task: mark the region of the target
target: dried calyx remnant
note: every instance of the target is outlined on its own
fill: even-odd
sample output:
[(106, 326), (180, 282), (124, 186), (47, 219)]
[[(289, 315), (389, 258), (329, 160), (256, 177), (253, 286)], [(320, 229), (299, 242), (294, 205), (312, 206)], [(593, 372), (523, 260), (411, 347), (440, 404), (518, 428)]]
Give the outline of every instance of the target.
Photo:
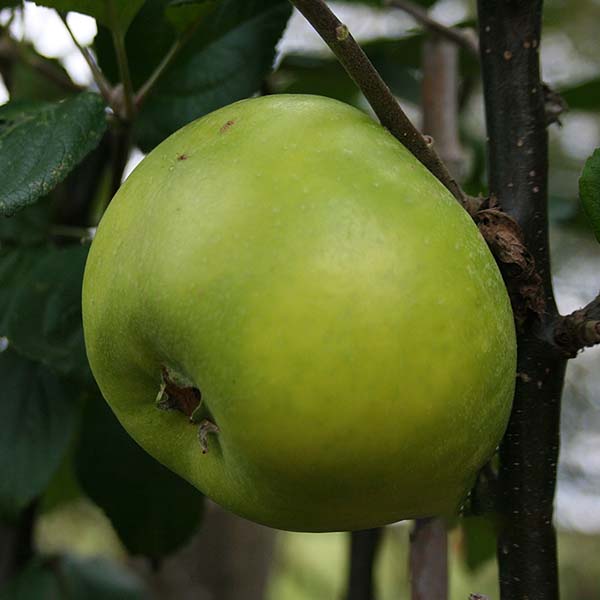
[(162, 410), (176, 410), (187, 416), (190, 422), (198, 425), (198, 436), (203, 455), (208, 452), (208, 434), (220, 432), (218, 426), (207, 417), (202, 405), (202, 396), (200, 390), (185, 378), (163, 366), (161, 370), (162, 382), (156, 400), (156, 407)]
[(545, 307), (545, 299), (543, 294), (542, 279), (537, 270), (534, 258), (526, 246), (521, 228), (514, 218), (502, 211), (495, 198), (492, 197), (483, 202), (480, 208), (473, 217), (475, 222), (498, 263), (507, 287), (517, 325), (522, 326), (532, 314), (538, 317), (544, 313)]

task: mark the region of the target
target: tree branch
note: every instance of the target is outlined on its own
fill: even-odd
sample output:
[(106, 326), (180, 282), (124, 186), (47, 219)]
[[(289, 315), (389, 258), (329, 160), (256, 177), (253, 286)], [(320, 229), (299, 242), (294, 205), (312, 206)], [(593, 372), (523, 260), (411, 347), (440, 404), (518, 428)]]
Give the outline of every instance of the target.
[(75, 45), (91, 70), (93, 78), (102, 96), (108, 105), (112, 106), (112, 90), (111, 86), (98, 66), (88, 49), (83, 47), (79, 42), (75, 36), (67, 21), (66, 14), (58, 10), (57, 12)]
[(385, 4), (390, 7), (399, 9), (405, 12), (411, 16), (419, 23), (432, 32), (436, 33), (440, 36), (448, 39), (466, 50), (476, 56), (480, 55), (476, 33), (470, 29), (462, 29), (455, 27), (449, 27), (437, 21), (431, 17), (426, 10), (419, 5), (409, 0), (386, 0)]
[(434, 139), (437, 151), (453, 176), (459, 178), (464, 161), (464, 155), (460, 144), (458, 118), (458, 50), (455, 44), (435, 34), (430, 34), (426, 39), (423, 48), (423, 72), (422, 93), (423, 131)]
[(350, 559), (348, 585), (345, 600), (372, 600), (375, 596), (375, 587), (373, 579), (373, 569), (377, 553), (380, 545), (383, 529), (379, 528), (352, 532), (350, 543)]
[(411, 600), (446, 600), (448, 596), (448, 569), (447, 532), (443, 519), (416, 519), (410, 538), (410, 556)]
[(556, 323), (554, 331), (554, 340), (556, 344), (567, 357), (572, 358), (576, 356), (579, 351), (585, 348), (600, 344), (600, 293), (594, 300), (584, 307), (566, 316), (559, 318)]
[(134, 118), (135, 112), (134, 93), (130, 70), (125, 45), (124, 32), (113, 30), (113, 43), (117, 60), (122, 87), (122, 101), (117, 114), (125, 121), (130, 121)]
[(382, 124), (446, 187), (463, 206), (467, 205), (468, 199), (428, 141), (412, 124), (387, 86), (362, 49), (354, 39), (345, 25), (340, 22), (323, 0), (289, 0), (301, 12), (331, 49), (347, 72), (362, 92)]
[[(455, 43), (430, 31), (424, 44), (422, 61), (423, 69), (422, 98), (423, 130), (434, 138), (440, 156), (449, 167), (452, 174), (457, 177), (462, 167), (464, 158), (460, 144), (458, 121), (458, 48)], [(446, 600), (448, 596), (448, 548), (446, 527), (442, 519), (416, 519), (410, 539), (411, 596), (413, 600)]]
[[(547, 163), (548, 159), (547, 122), (539, 64), (539, 43), (541, 31), (542, 0), (527, 2), (497, 2), (493, 0), (478, 0), (480, 44), (489, 149), (489, 175), (490, 191), (501, 207), (519, 226), (524, 246), (528, 249), (539, 277), (537, 284), (544, 307), (542, 311), (531, 311), (524, 319), (518, 335), (518, 359), (515, 398), (508, 428), (500, 449), (498, 559), (502, 600), (521, 598), (539, 598), (557, 600), (559, 595), (555, 533), (552, 520), (558, 456), (560, 404), (566, 361), (555, 348), (550, 331), (558, 315), (552, 290), (548, 246), (547, 195)], [(502, 274), (510, 282), (511, 270), (505, 269)]]

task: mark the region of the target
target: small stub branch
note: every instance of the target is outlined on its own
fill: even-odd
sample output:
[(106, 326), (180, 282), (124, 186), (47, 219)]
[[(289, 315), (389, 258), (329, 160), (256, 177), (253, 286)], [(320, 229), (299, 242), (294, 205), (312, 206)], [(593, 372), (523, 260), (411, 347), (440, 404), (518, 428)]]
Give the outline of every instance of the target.
[(591, 347), (600, 343), (600, 293), (594, 300), (584, 307), (570, 314), (559, 319), (556, 324), (554, 332), (554, 341), (556, 344), (566, 356), (572, 358), (581, 350), (587, 347)]

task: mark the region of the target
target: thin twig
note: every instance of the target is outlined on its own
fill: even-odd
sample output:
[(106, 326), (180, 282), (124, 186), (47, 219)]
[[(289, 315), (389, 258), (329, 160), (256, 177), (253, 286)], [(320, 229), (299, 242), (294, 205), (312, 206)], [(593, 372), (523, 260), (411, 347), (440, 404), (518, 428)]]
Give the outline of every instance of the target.
[(175, 40), (171, 47), (146, 81), (142, 85), (136, 94), (134, 99), (136, 107), (139, 108), (143, 103), (148, 94), (165, 71), (169, 68), (180, 51), (191, 38), (196, 30), (203, 20), (200, 18), (185, 30), (186, 31)]
[(446, 600), (448, 596), (448, 572), (447, 533), (445, 525), (442, 519), (417, 519), (410, 537), (410, 556), (411, 600)]
[(468, 199), (437, 154), (431, 143), (412, 124), (389, 89), (362, 49), (354, 39), (347, 28), (334, 14), (323, 0), (289, 0), (301, 12), (331, 49), (347, 72), (362, 92), (382, 124), (446, 187), (463, 206), (468, 205)]
[(456, 45), (434, 33), (430, 33), (423, 45), (423, 57), (422, 61), (423, 69), (422, 92), (423, 133), (432, 136), (436, 143), (437, 152), (448, 167), (452, 175), (459, 178), (463, 170), (465, 157), (461, 147), (459, 133), (459, 123), (458, 90), (459, 84), (458, 49)]
[(125, 45), (124, 35), (121, 31), (113, 30), (113, 41), (122, 85), (124, 106), (124, 110), (119, 110), (119, 116), (123, 118), (127, 121), (131, 121), (134, 117), (135, 113), (134, 94), (133, 85)]
[(160, 77), (172, 63), (182, 46), (181, 42), (181, 38), (178, 38), (165, 55), (157, 67), (145, 82), (141, 86), (135, 96), (134, 102), (137, 108), (141, 106), (145, 99)]
[(375, 593), (375, 587), (373, 579), (375, 561), (382, 537), (383, 529), (371, 529), (367, 530), (357, 531), (351, 533), (350, 555), (350, 561), (348, 583), (345, 600), (373, 600)]
[(569, 357), (574, 357), (581, 350), (587, 347), (591, 347), (600, 343), (600, 293), (596, 298), (583, 308), (575, 311), (569, 315), (559, 318), (554, 329), (554, 340), (558, 347)]
[(471, 29), (462, 29), (455, 27), (449, 27), (432, 18), (427, 11), (417, 4), (409, 0), (386, 0), (385, 5), (402, 10), (414, 18), (415, 20), (426, 28), (452, 41), (478, 57), (479, 49), (476, 35)]
[(110, 190), (110, 199), (114, 196), (122, 183), (123, 173), (130, 155), (132, 143), (132, 130), (131, 123), (126, 121), (121, 121), (116, 123), (111, 132), (111, 160), (112, 164)]
[(65, 13), (58, 11), (57, 12), (75, 45), (85, 60), (89, 67), (100, 92), (107, 104), (111, 105), (112, 101), (112, 89), (110, 84), (96, 63), (88, 49), (83, 47), (79, 42), (68, 24)]

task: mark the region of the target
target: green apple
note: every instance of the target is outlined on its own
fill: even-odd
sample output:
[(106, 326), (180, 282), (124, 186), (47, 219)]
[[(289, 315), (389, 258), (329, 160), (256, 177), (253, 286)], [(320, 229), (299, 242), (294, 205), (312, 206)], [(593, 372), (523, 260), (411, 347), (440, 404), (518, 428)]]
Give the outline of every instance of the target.
[(333, 100), (315, 96), (283, 95), (244, 100), (205, 116), (172, 135), (145, 158), (119, 190), (99, 226), (86, 267), (83, 292), (84, 330), (90, 365), (105, 398), (132, 437), (153, 456), (223, 506), (247, 518), (281, 529), (316, 531), (365, 529), (403, 519), (451, 513), (460, 507), (481, 466), (491, 457), (506, 427), (514, 387), (516, 346), (510, 303), (497, 266), (472, 220), (443, 186), (386, 130), (360, 111)]

